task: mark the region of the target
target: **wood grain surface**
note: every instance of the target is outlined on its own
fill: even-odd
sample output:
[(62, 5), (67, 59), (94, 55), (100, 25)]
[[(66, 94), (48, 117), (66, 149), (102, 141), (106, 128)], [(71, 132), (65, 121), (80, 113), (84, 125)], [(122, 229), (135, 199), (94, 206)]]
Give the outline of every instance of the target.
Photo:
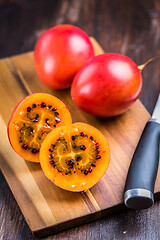
[[(48, 28), (56, 24), (65, 23), (70, 23), (79, 26), (90, 35), (94, 36), (100, 43), (106, 52), (119, 52), (127, 55), (133, 59), (137, 64), (141, 64), (149, 58), (160, 54), (160, 36), (159, 32), (160, 20), (160, 4), (159, 0), (133, 1), (120, 1), (102, 0), (101, 3), (97, 0), (67, 0), (53, 1), (49, 0), (43, 1), (38, 1), (10, 0), (0, 0), (0, 26), (1, 30), (0, 43), (0, 58), (33, 50), (36, 41), (40, 34)], [(142, 211), (133, 211), (129, 210), (101, 220), (90, 223), (84, 225), (47, 238), (48, 239), (107, 239), (160, 239), (160, 230), (159, 203), (156, 203), (152, 208)], [(1, 173), (0, 178), (0, 207), (1, 211), (0, 226), (0, 239), (33, 239), (32, 235), (10, 190), (4, 178)], [(150, 113), (152, 113), (153, 107), (160, 90), (160, 76), (159, 63), (155, 62), (147, 67), (143, 73), (143, 87), (140, 98)], [(13, 96), (18, 100), (18, 95)], [(9, 103), (12, 104), (12, 98)]]

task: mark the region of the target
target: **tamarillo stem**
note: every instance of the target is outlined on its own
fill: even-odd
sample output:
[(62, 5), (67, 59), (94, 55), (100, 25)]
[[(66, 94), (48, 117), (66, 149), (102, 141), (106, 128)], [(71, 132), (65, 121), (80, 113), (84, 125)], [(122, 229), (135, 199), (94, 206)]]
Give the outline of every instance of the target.
[(138, 68), (140, 71), (141, 72), (147, 65), (155, 60), (160, 59), (160, 56), (155, 56), (157, 57), (154, 57), (150, 59), (146, 62), (143, 64), (138, 66)]

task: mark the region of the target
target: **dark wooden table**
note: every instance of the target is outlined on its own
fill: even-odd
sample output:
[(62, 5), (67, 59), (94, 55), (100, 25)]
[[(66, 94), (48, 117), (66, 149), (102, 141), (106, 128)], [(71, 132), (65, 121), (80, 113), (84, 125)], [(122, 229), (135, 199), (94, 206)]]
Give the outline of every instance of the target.
[[(75, 25), (83, 29), (87, 34), (96, 38), (106, 52), (116, 52), (124, 54), (130, 57), (139, 65), (143, 63), (150, 58), (159, 55), (160, 57), (160, 0), (119, 0), (115, 1), (111, 0), (39, 0), (0, 0), (0, 58), (1, 58), (33, 50), (37, 39), (46, 29), (58, 24), (67, 23)], [(105, 239), (141, 239), (143, 240), (160, 239), (160, 203), (156, 202), (149, 210), (135, 211), (128, 210), (100, 220), (92, 222), (46, 238), (47, 239), (63, 239), (67, 240), (74, 239), (90, 240)], [(25, 240), (34, 239), (16, 202), (1, 172), (0, 175), (0, 239), (5, 240), (15, 239), (18, 240)], [(139, 98), (151, 114), (160, 90), (160, 62), (156, 61), (146, 67), (142, 74), (143, 76), (143, 89)]]

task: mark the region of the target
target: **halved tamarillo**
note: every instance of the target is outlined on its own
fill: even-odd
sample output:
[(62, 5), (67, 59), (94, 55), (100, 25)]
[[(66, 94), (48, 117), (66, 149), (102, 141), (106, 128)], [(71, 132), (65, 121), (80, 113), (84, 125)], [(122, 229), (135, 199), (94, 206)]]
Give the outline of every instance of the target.
[(78, 122), (67, 126), (58, 127), (49, 134), (48, 135), (43, 142), (40, 151), (40, 162), (42, 169), (45, 174), (54, 184), (63, 189), (75, 192), (83, 191), (90, 188), (97, 183), (107, 170), (109, 164), (110, 158), (110, 153), (109, 146), (105, 138), (99, 130), (92, 126), (87, 124)]
[(69, 111), (63, 102), (57, 98), (51, 95), (44, 93), (35, 93), (26, 97), (18, 104), (14, 110), (9, 122), (8, 127), (8, 136), (11, 144), (14, 150), (22, 157), (26, 160), (34, 162), (39, 162), (39, 153), (41, 145), (48, 133), (49, 133), (54, 129), (59, 126), (70, 124), (72, 123), (71, 115), (70, 115)]

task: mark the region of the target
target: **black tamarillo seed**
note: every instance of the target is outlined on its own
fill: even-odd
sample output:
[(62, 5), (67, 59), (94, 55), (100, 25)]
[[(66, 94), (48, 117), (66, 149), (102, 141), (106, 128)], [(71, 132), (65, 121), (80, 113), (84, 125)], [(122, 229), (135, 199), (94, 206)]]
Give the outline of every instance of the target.
[(74, 160), (72, 159), (68, 161), (67, 164), (69, 167), (69, 168), (73, 168), (74, 162)]
[(29, 145), (23, 144), (22, 147), (23, 149), (27, 150), (28, 146)]
[(81, 160), (83, 158), (81, 156), (77, 156), (76, 160), (77, 162)]
[(31, 107), (27, 107), (27, 112), (30, 112), (31, 111)]
[(68, 164), (73, 165), (74, 164), (74, 160), (72, 159), (68, 161)]
[(46, 108), (51, 109), (52, 105), (48, 105), (48, 107)]
[(51, 155), (48, 155), (50, 159), (53, 159), (53, 154), (49, 154)]
[(99, 149), (99, 146), (94, 147), (97, 149)]
[(92, 172), (92, 168), (91, 166), (88, 170), (88, 172)]
[(84, 173), (86, 176), (88, 174), (88, 170), (85, 170)]
[(71, 137), (73, 141), (75, 140), (75, 136), (73, 136)]
[(97, 154), (96, 159), (100, 159), (101, 157), (102, 156), (98, 155)]
[(85, 145), (82, 145), (81, 144), (80, 149), (84, 151), (86, 148), (86, 146)]
[(56, 111), (58, 109), (56, 108), (52, 108), (52, 111)]
[(39, 152), (39, 149), (35, 148), (33, 148), (32, 151), (33, 154), (35, 154)]
[(84, 137), (82, 136), (85, 136), (84, 132), (82, 132), (81, 131), (80, 136)]
[(47, 118), (46, 120), (45, 118), (45, 122), (48, 124), (49, 119)]
[(56, 129), (56, 125), (52, 125), (55, 127)]
[(68, 164), (69, 168), (73, 168), (73, 165)]
[(93, 142), (93, 137), (91, 136), (90, 137), (90, 138)]
[(61, 119), (56, 117), (55, 120), (58, 124), (61, 120)]
[(46, 106), (46, 105), (43, 101), (41, 104), (42, 109), (43, 108), (47, 107)]
[(50, 152), (53, 152), (53, 149), (49, 149)]
[(38, 122), (38, 119), (36, 118), (32, 120), (34, 121), (32, 122)]
[(96, 167), (96, 166), (93, 162), (91, 165), (92, 167)]
[(51, 164), (55, 164), (55, 161), (51, 160), (49, 163)]
[(32, 108), (36, 108), (36, 104), (32, 104)]

